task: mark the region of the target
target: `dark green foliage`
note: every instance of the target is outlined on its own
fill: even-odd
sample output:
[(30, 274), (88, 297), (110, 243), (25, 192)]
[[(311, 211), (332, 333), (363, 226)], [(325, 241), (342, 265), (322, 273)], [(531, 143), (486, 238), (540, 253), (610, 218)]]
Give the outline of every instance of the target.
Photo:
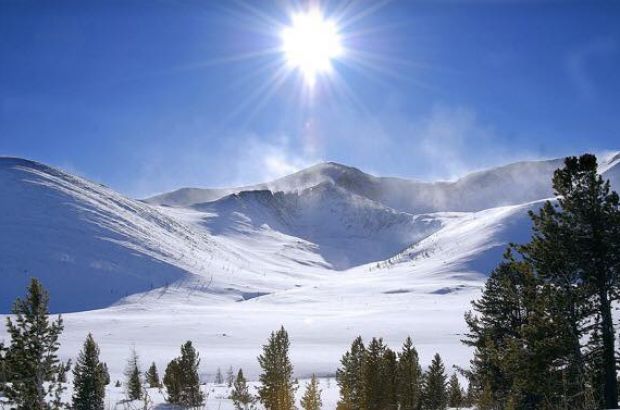
[(481, 299), (473, 303), (477, 315), (467, 314), (466, 319), (470, 331), (465, 342), (476, 349), (469, 375), (479, 408), (560, 409), (616, 408), (618, 397), (616, 379), (615, 335), (611, 315), (611, 306), (618, 298), (620, 263), (620, 212), (618, 197), (597, 173), (596, 157), (587, 154), (577, 158), (567, 158), (564, 167), (555, 172), (553, 182), (558, 204), (548, 202), (537, 212), (529, 213), (533, 223), (533, 235), (529, 243), (511, 248), (517, 253), (518, 259), (508, 252), (505, 259), (490, 276)]
[(117, 388), (122, 386), (121, 382), (119, 381), (121, 380), (117, 380), (115, 383), (115, 387), (117, 387)]
[(369, 344), (366, 351), (365, 359), (363, 363), (363, 382), (364, 402), (368, 410), (382, 410), (385, 403), (385, 382), (383, 372), (383, 362), (386, 349), (382, 339), (373, 338)]
[(435, 355), (428, 370), (424, 375), (423, 379), (422, 400), (422, 407), (426, 410), (443, 410), (447, 408), (446, 375), (444, 365), (439, 354), (435, 354)]
[(190, 407), (194, 407), (201, 406), (204, 402), (204, 395), (201, 391), (198, 370), (200, 363), (199, 355), (193, 346), (191, 341), (187, 341), (181, 348), (181, 356), (172, 360), (168, 365), (165, 371), (163, 382), (168, 395), (167, 399), (169, 403)]
[(448, 403), (448, 407), (455, 408), (459, 408), (464, 407), (465, 400), (463, 391), (459, 382), (457, 375), (453, 374), (450, 379), (448, 383), (447, 393)]
[(383, 379), (382, 409), (389, 410), (399, 410), (397, 389), (398, 391), (398, 361), (396, 353), (390, 349), (386, 348), (383, 356), (383, 360), (381, 368), (381, 371)]
[(139, 360), (136, 351), (132, 349), (132, 354), (128, 360), (127, 365), (125, 372), (126, 380), (126, 395), (128, 400), (138, 400), (142, 398), (142, 385), (141, 372), (139, 366)]
[(233, 390), (231, 393), (230, 399), (232, 400), (236, 410), (248, 410), (253, 407), (254, 401), (255, 403), (255, 398), (250, 394), (246, 379), (245, 378), (242, 369), (240, 369), (233, 383)]
[(155, 362), (152, 362), (151, 366), (149, 368), (145, 374), (146, 383), (148, 384), (150, 388), (154, 388), (161, 387), (160, 377), (159, 376), (157, 368)]
[(420, 402), (422, 369), (419, 364), (418, 354), (414, 346), (410, 337), (407, 337), (399, 354), (398, 369), (398, 387), (397, 394), (401, 410), (417, 410)]
[(71, 371), (71, 361), (70, 359), (65, 363), (60, 362), (59, 370), (57, 376), (57, 381), (60, 383), (66, 383), (67, 381), (66, 374), (70, 369)]
[(306, 390), (301, 400), (301, 406), (303, 410), (320, 410), (322, 405), (321, 394), (321, 390), (319, 386), (318, 380), (313, 373), (310, 383), (308, 383)]
[(220, 385), (224, 383), (224, 378), (220, 368), (218, 368), (214, 379), (214, 383)]
[[(54, 321), (50, 321), (48, 309), (48, 295), (40, 282), (33, 278), (28, 286), (26, 299), (16, 299), (12, 311), (14, 318), (6, 317), (7, 330), (11, 338), (11, 343), (6, 351), (2, 360), (6, 379), (10, 384), (3, 384), (2, 390), (8, 399), (14, 403), (15, 409), (20, 410), (35, 410), (57, 408), (62, 405), (59, 398), (64, 388), (58, 381), (58, 375), (61, 371), (62, 364), (57, 357), (57, 351), (60, 345), (58, 339), (63, 329), (62, 320), (60, 316)], [(47, 394), (56, 397), (54, 404), (49, 405), (44, 401)]]
[(361, 337), (357, 337), (352, 343), (350, 351), (346, 352), (341, 360), (341, 367), (337, 370), (336, 377), (337, 382), (340, 388), (340, 399), (338, 405), (338, 409), (346, 410), (349, 409), (362, 409), (365, 405), (364, 399), (363, 376), (363, 366), (365, 355), (365, 347)]
[(105, 386), (105, 375), (103, 372), (103, 364), (99, 360), (99, 348), (91, 334), (89, 334), (79, 355), (73, 370), (73, 384), (74, 388), (73, 399), (73, 409), (78, 410), (104, 410)]
[(293, 367), (288, 356), (289, 344), (289, 340), (288, 335), (283, 326), (279, 331), (272, 333), (266, 345), (263, 346), (263, 352), (258, 358), (258, 362), (262, 369), (262, 372), (259, 378), (261, 385), (258, 390), (259, 397), (262, 403), (267, 410), (293, 410), (295, 407), (295, 401), (294, 394), (296, 390), (296, 381), (293, 380)]
[[(100, 362), (100, 373), (101, 373), (104, 385), (109, 385), (111, 380), (110, 381), (110, 376), (108, 368), (106, 363), (104, 362)], [(121, 386), (116, 386), (119, 387)]]

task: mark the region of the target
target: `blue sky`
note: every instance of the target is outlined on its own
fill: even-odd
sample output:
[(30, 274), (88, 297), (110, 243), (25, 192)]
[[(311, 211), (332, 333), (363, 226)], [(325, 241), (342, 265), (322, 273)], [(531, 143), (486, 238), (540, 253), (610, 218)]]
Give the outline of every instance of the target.
[(290, 21), (291, 9), (304, 9), (305, 3), (232, 1), (32, 2), (0, 1), (0, 154), (25, 157), (62, 167), (139, 197), (183, 186), (222, 186), (259, 182), (325, 160), (341, 162), (373, 173), (422, 179), (453, 178), (465, 172), (515, 160), (554, 157), (589, 150), (620, 149), (620, 1), (429, 1), (357, 2), (342, 11), (345, 2), (327, 1), (320, 4), (327, 16), (340, 16), (345, 54), (333, 62), (334, 74), (320, 78), (310, 93), (294, 71), (279, 84), (270, 81), (283, 63), (280, 32)]

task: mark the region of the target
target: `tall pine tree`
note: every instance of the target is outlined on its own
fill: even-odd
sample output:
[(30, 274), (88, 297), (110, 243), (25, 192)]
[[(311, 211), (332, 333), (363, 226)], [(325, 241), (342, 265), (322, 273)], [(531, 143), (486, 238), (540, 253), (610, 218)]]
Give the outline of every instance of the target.
[(105, 376), (103, 372), (102, 364), (99, 360), (99, 356), (100, 352), (97, 344), (89, 332), (73, 369), (73, 384), (74, 388), (73, 397), (73, 410), (104, 410), (105, 386)]
[(427, 410), (445, 410), (447, 407), (447, 403), (446, 380), (445, 367), (439, 354), (435, 354), (430, 366), (424, 377), (422, 400), (423, 408)]
[(266, 410), (293, 410), (295, 407), (295, 399), (296, 383), (293, 379), (293, 367), (288, 356), (289, 344), (290, 344), (288, 334), (282, 326), (277, 332), (272, 332), (267, 344), (263, 346), (263, 352), (258, 358), (258, 362), (262, 369), (262, 372), (259, 378), (261, 384), (258, 390), (260, 399)]
[[(592, 304), (593, 313), (601, 319), (599, 323), (603, 362), (602, 373), (603, 405), (608, 408), (618, 407), (618, 393), (616, 367), (615, 336), (612, 314), (612, 305), (620, 296), (618, 289), (620, 285), (620, 215), (619, 196), (611, 190), (609, 181), (605, 181), (598, 173), (596, 156), (589, 154), (566, 158), (564, 167), (556, 171), (553, 178), (553, 187), (558, 200), (555, 206), (548, 204), (533, 218), (536, 230), (535, 241), (544, 245), (549, 245), (551, 239), (559, 238), (566, 252), (545, 254), (538, 253), (530, 256), (547, 269), (540, 268), (541, 273), (557, 278), (569, 274), (571, 278), (565, 279), (584, 291), (587, 298)], [(553, 266), (559, 255), (566, 259), (559, 268)]]
[(14, 405), (16, 410), (41, 410), (50, 408), (44, 398), (49, 394), (59, 398), (64, 388), (58, 381), (58, 375), (63, 365), (59, 360), (57, 354), (60, 345), (58, 339), (63, 329), (62, 320), (60, 316), (54, 321), (50, 321), (48, 307), (49, 296), (43, 286), (38, 280), (33, 278), (30, 282), (25, 299), (16, 299), (12, 311), (14, 318), (6, 317), (7, 330), (11, 338), (11, 343), (3, 360), (8, 384), (4, 383), (2, 389), (5, 395)]
[(464, 401), (464, 395), (460, 383), (456, 374), (453, 374), (450, 379), (448, 383), (447, 393), (448, 403), (448, 407), (455, 408), (459, 409), (459, 408), (463, 407)]
[(337, 406), (339, 410), (361, 409), (365, 408), (365, 404), (363, 382), (363, 372), (366, 350), (361, 336), (358, 336), (353, 342), (349, 351), (344, 354), (341, 360), (341, 367), (337, 370), (336, 379), (340, 389), (340, 399)]
[(397, 392), (399, 405), (401, 410), (414, 410), (418, 409), (420, 401), (422, 369), (419, 364), (418, 354), (414, 346), (410, 337), (407, 337), (399, 354), (398, 369), (398, 388)]

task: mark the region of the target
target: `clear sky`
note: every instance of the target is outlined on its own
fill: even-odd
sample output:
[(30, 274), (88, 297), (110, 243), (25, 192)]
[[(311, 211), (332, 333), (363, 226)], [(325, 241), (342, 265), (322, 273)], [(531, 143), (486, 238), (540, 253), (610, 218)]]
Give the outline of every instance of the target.
[[(0, 1), (0, 155), (20, 156), (56, 165), (138, 197), (184, 186), (223, 186), (257, 182), (291, 172), (324, 159), (344, 163), (373, 173), (425, 179), (452, 178), (467, 171), (521, 159), (554, 157), (589, 150), (620, 149), (620, 1), (567, 1), (325, 1), (321, 3), (250, 1), (4, 1)], [(332, 71), (321, 74), (311, 88), (282, 52), (282, 30), (291, 24), (291, 14), (318, 7), (336, 25), (343, 52), (331, 61)]]

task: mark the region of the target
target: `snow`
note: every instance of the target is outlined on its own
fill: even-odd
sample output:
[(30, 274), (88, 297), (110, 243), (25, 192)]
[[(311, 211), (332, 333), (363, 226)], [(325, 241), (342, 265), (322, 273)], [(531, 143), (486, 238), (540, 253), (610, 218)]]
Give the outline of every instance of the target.
[[(270, 183), (244, 189), (184, 190), (143, 201), (131, 200), (106, 187), (35, 162), (0, 157), (0, 184), (3, 194), (0, 203), (0, 276), (0, 312), (7, 312), (13, 299), (23, 294), (28, 276), (38, 276), (50, 291), (52, 310), (63, 313), (65, 324), (60, 354), (64, 359), (75, 358), (87, 334), (92, 332), (110, 369), (113, 381), (122, 378), (125, 361), (134, 346), (144, 367), (154, 360), (161, 372), (186, 340), (192, 340), (202, 356), (201, 375), (206, 381), (219, 369), (242, 368), (250, 379), (256, 379), (259, 371), (256, 359), (270, 332), (284, 325), (291, 337), (291, 355), (297, 378), (334, 375), (342, 355), (356, 336), (382, 337), (395, 350), (410, 334), (425, 366), (438, 351), (450, 370), (452, 365), (467, 366), (471, 352), (460, 341), (465, 330), (463, 314), (478, 295), (488, 272), (496, 265), (508, 242), (526, 241), (531, 233), (527, 210), (536, 208), (550, 195), (549, 178), (558, 161), (518, 163), (474, 174), (456, 181), (431, 184), (392, 178), (377, 178), (335, 163), (322, 164)], [(617, 155), (610, 155), (604, 164), (605, 174), (617, 178), (620, 167)], [(333, 381), (328, 400), (336, 401), (337, 393)], [(5, 329), (0, 327), (0, 340), (6, 339)]]

